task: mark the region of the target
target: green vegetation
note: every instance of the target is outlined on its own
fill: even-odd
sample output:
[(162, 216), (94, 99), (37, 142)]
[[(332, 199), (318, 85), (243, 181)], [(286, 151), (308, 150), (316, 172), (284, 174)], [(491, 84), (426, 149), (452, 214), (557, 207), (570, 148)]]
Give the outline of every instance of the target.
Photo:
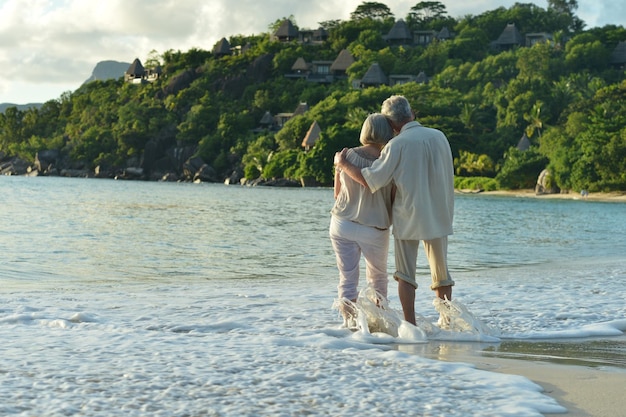
[[(419, 2), (404, 19), (412, 32), (447, 28), (455, 36), (421, 45), (394, 44), (385, 38), (397, 20), (386, 5), (368, 1), (357, 7), (350, 20), (321, 22), (329, 37), (322, 43), (278, 42), (269, 33), (229, 38), (231, 47), (250, 46), (240, 53), (222, 56), (202, 50), (151, 52), (145, 65), (160, 65), (163, 74), (154, 82), (137, 84), (116, 80), (91, 82), (36, 109), (19, 110), (13, 106), (0, 115), (0, 158), (18, 157), (32, 164), (39, 151), (56, 150), (70, 168), (119, 170), (128, 167), (141, 167), (149, 176), (172, 171), (183, 177), (187, 160), (195, 156), (211, 167), (216, 182), (228, 177), (308, 179), (319, 185), (331, 185), (333, 154), (345, 146), (357, 146), (360, 126), (367, 113), (378, 111), (383, 100), (392, 94), (404, 94), (411, 102), (420, 123), (443, 130), (450, 140), (455, 160), (458, 189), (533, 188), (540, 172), (547, 167), (552, 183), (561, 189), (597, 191), (626, 190), (626, 84), (624, 67), (610, 66), (611, 53), (620, 41), (626, 41), (626, 28), (612, 25), (586, 30), (575, 14), (576, 0), (549, 0), (547, 9), (523, 3), (457, 19), (450, 18), (441, 2)], [(347, 78), (321, 83), (286, 75), (300, 56), (307, 62), (334, 60), (342, 49), (348, 49), (356, 61), (347, 69)], [(354, 88), (374, 62), (387, 74), (427, 74), (429, 82)], [(492, 43), (512, 21), (522, 34), (547, 32), (553, 39), (528, 46), (495, 49)], [(265, 114), (291, 113), (304, 101), (310, 109), (289, 119), (278, 131), (260, 123)], [(314, 120), (322, 127), (318, 141), (307, 152), (300, 144)], [(525, 151), (515, 147), (525, 133), (532, 145)], [(281, 21), (269, 25), (277, 29)]]

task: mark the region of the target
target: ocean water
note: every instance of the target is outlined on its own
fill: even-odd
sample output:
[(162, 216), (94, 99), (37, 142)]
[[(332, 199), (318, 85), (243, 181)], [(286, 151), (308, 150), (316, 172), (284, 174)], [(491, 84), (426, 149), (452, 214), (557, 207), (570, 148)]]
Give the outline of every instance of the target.
[[(423, 252), (419, 257), (416, 309), (420, 317), (418, 329), (402, 324), (399, 334), (344, 328), (337, 310), (332, 307), (336, 296), (337, 273), (328, 236), (329, 212), (333, 202), (331, 189), (294, 189), (57, 178), (0, 177), (0, 415), (5, 416), (359, 416), (537, 416), (568, 411), (535, 383), (523, 377), (483, 371), (457, 359), (471, 354), (591, 366), (615, 372), (626, 372), (626, 204), (583, 201), (459, 195), (456, 200), (455, 233), (449, 240), (449, 264), (455, 281), (454, 300), (479, 327), (440, 331)], [(388, 315), (400, 309), (395, 282), (390, 278)], [(388, 270), (393, 273), (393, 253)]]

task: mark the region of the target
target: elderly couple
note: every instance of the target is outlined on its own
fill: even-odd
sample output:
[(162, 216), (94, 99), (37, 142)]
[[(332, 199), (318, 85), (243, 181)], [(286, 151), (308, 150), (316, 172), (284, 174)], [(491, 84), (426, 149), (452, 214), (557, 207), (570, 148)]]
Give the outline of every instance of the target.
[[(345, 149), (335, 154), (335, 203), (331, 211), (330, 237), (336, 256), (339, 273), (338, 298), (356, 303), (358, 294), (359, 264), (362, 253), (366, 263), (366, 279), (380, 296), (387, 298), (387, 263), (389, 244), (389, 228), (393, 225), (396, 270), (393, 275), (398, 284), (398, 291), (405, 321), (416, 325), (415, 311), (416, 269), (418, 246), (421, 240), (429, 263), (432, 280), (431, 288), (441, 300), (451, 300), (454, 282), (450, 277), (447, 265), (447, 237), (452, 234), (454, 195), (452, 154), (447, 138), (441, 131), (423, 126), (416, 121), (408, 100), (402, 96), (392, 96), (383, 102), (381, 112), (369, 115), (363, 124), (360, 136), (361, 147)], [(353, 304), (346, 302), (341, 310), (344, 317), (344, 323), (349, 323), (354, 313)]]

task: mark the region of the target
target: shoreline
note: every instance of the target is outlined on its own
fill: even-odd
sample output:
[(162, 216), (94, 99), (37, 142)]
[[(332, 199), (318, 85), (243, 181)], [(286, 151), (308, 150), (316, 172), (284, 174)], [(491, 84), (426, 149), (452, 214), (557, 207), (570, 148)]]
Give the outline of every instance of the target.
[(479, 356), (480, 357), (469, 357), (463, 360), (475, 365), (477, 369), (494, 372), (524, 376), (543, 388), (543, 392), (557, 401), (557, 403), (567, 409), (567, 413), (545, 413), (546, 416), (566, 415), (570, 417), (615, 417), (624, 412), (624, 406), (623, 391), (626, 384), (626, 373), (616, 369), (556, 364), (547, 362)]
[(596, 193), (590, 193), (584, 197), (579, 193), (572, 192), (568, 193), (550, 194), (536, 194), (533, 189), (489, 191), (461, 190), (457, 189), (455, 192), (462, 195), (470, 195), (501, 196), (525, 198), (548, 199), (558, 199), (598, 201), (601, 202), (626, 202), (626, 192), (620, 191), (605, 193), (600, 192)]
[[(398, 350), (435, 360), (470, 364), (477, 369), (491, 372), (522, 376), (533, 382), (542, 388), (544, 394), (552, 398), (561, 406), (567, 409), (567, 413), (543, 413), (547, 416), (567, 415), (569, 417), (614, 417), (623, 414), (624, 408), (623, 389), (626, 384), (626, 362), (620, 359), (615, 363), (616, 356), (621, 359), (622, 345), (626, 340), (626, 336), (610, 337), (602, 340), (613, 341), (619, 345), (612, 354), (587, 348), (580, 355), (572, 354), (578, 351), (564, 350), (563, 341), (556, 341), (554, 345), (547, 346), (545, 351), (532, 349), (533, 346), (519, 347), (517, 352), (506, 349), (494, 350), (490, 343), (480, 344), (444, 341), (433, 341), (426, 344), (410, 345), (399, 345)], [(602, 349), (606, 350), (606, 345), (602, 345)], [(556, 357), (554, 352), (560, 352)]]

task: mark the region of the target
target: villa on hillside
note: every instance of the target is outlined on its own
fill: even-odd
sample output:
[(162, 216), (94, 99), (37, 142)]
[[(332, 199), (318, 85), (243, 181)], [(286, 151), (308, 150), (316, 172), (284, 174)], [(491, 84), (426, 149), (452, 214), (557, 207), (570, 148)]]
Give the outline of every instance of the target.
[(348, 50), (344, 49), (338, 55), (334, 61), (314, 60), (308, 63), (301, 57), (297, 58), (291, 68), (292, 73), (284, 74), (288, 78), (303, 78), (310, 82), (323, 83), (330, 83), (334, 81), (347, 78), (347, 69), (356, 61)]
[(317, 44), (322, 43), (328, 39), (328, 32), (323, 28), (314, 29), (316, 30), (306, 29), (300, 30), (288, 19), (284, 19), (274, 33), (270, 35), (270, 41), (286, 42), (297, 41), (304, 44)]
[(491, 44), (495, 49), (504, 50), (510, 49), (524, 45), (524, 38), (519, 31), (514, 23), (509, 23), (500, 35), (498, 39), (492, 42)]
[[(348, 69), (356, 60), (348, 50), (344, 48), (333, 61), (312, 59), (309, 63), (302, 57), (298, 57), (285, 77), (295, 79), (300, 78), (317, 83), (330, 83), (348, 78)], [(381, 35), (382, 39), (389, 45), (402, 46), (426, 46), (434, 42), (443, 42), (453, 39), (455, 35), (445, 27), (440, 30), (411, 30), (403, 19), (398, 19), (387, 34)], [(378, 63), (373, 63), (360, 80), (352, 80), (353, 88), (365, 88), (371, 86), (387, 85), (391, 86), (410, 82), (429, 83), (429, 78), (424, 72), (417, 69), (415, 74), (386, 74)], [(537, 43), (554, 41), (553, 35), (543, 32), (522, 34), (514, 23), (508, 23), (497, 39), (490, 44), (493, 49), (502, 51), (523, 47), (531, 47)], [(322, 28), (314, 30), (307, 29), (301, 30), (288, 19), (284, 19), (270, 37), (273, 42), (298, 42), (304, 44), (323, 44), (328, 38), (328, 32)], [(125, 74), (125, 81), (133, 83), (153, 82), (161, 76), (161, 67), (145, 69), (139, 59), (135, 59)], [(212, 52), (216, 58), (243, 54), (251, 47), (249, 43), (245, 45), (232, 46), (225, 37), (214, 45)], [(618, 68), (626, 68), (626, 40), (618, 43), (610, 58), (610, 64)]]
[[(305, 102), (300, 102), (294, 111), (290, 113), (279, 113), (273, 116), (269, 111), (266, 111), (259, 122), (259, 126), (252, 131), (258, 134), (267, 131), (279, 131), (287, 121), (296, 116), (303, 115), (309, 110), (309, 105)], [(319, 124), (315, 121), (314, 121), (305, 135), (300, 145), (306, 150), (310, 150), (315, 144), (319, 138), (321, 131)]]
[(214, 47), (212, 51), (213, 54), (218, 57), (223, 56), (227, 56), (232, 55), (232, 49), (229, 42), (225, 39), (227, 38), (222, 38)]
[(616, 67), (622, 69), (626, 68), (626, 41), (622, 41), (617, 44), (611, 55), (610, 62), (611, 65)]
[(125, 73), (124, 75), (124, 79), (126, 82), (138, 84), (148, 82), (152, 82), (158, 79), (162, 75), (162, 70), (160, 66), (153, 68), (146, 69), (138, 58), (136, 58)]
[(320, 137), (322, 131), (317, 121), (313, 121), (304, 138), (301, 144), (305, 151), (306, 152), (312, 149)]

